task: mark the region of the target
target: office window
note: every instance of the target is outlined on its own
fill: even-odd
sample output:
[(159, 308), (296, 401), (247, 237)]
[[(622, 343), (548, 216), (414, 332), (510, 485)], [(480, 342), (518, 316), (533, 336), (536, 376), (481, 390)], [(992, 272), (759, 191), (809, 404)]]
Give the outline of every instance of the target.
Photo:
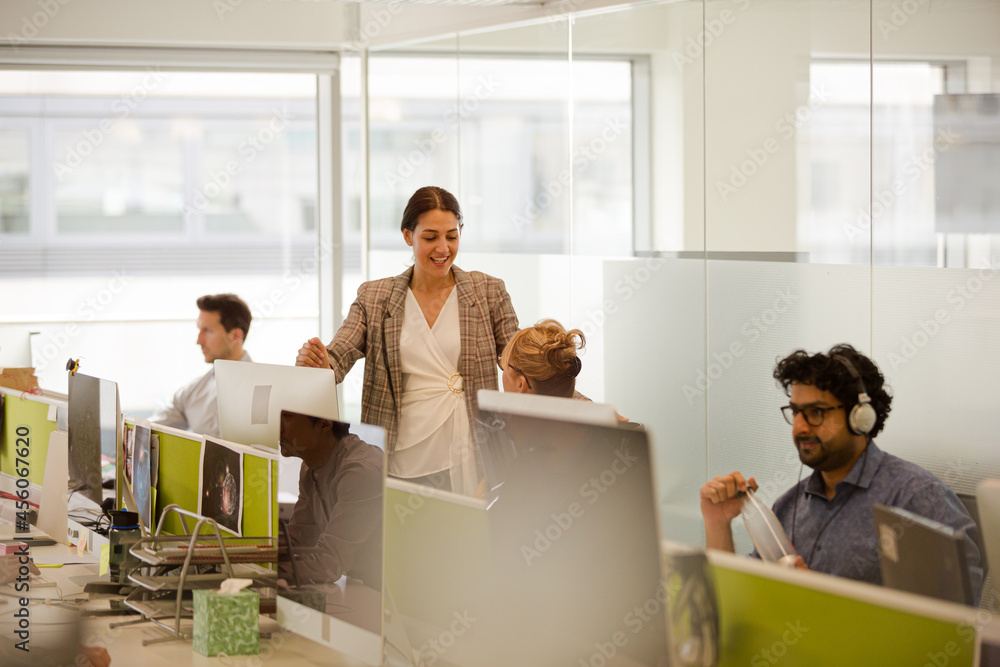
[(29, 188), (30, 182), (29, 155), (29, 136), (27, 128), (12, 127), (0, 118), (0, 234), (26, 234), (29, 229)]
[(372, 249), (398, 249), (399, 217), (411, 193), (422, 185), (437, 184), (454, 190), (470, 219), (463, 234), (463, 251), (556, 254), (573, 254), (632, 255), (632, 64), (626, 59), (567, 59), (541, 56), (500, 57), (463, 53), (457, 58), (453, 55), (372, 54), (369, 63), (369, 88)]
[(288, 364), (303, 341), (319, 333), (319, 263), (324, 260), (317, 248), (317, 79), (316, 75), (219, 72), (9, 70), (0, 72), (0, 289), (4, 304), (0, 317), (0, 365), (34, 365), (44, 387), (65, 390), (67, 357), (80, 358), (82, 372), (118, 381), (125, 411), (134, 416), (149, 416), (179, 388), (208, 370), (196, 342), (197, 296), (233, 291), (246, 301), (254, 315), (246, 346), (255, 361)]
[(157, 119), (125, 120), (111, 133), (103, 134), (82, 119), (69, 123), (54, 122), (54, 178), (50, 180), (55, 189), (56, 229), (58, 234), (112, 234), (140, 235), (160, 232), (178, 234), (184, 232), (184, 145), (180, 137), (171, 132), (170, 121)]
[[(810, 68), (810, 89), (824, 91), (822, 102), (814, 105), (808, 131), (798, 135), (802, 155), (808, 156), (800, 170), (808, 169), (809, 177), (799, 177), (800, 198), (808, 207), (799, 220), (800, 248), (809, 252), (812, 262), (961, 268), (982, 266), (999, 247), (1000, 237), (986, 229), (955, 229), (940, 219), (942, 200), (952, 200), (969, 179), (967, 164), (964, 174), (953, 159), (961, 150), (982, 155), (981, 165), (992, 164), (997, 131), (977, 133), (969, 130), (988, 126), (988, 116), (981, 113), (958, 113), (957, 93), (964, 93), (964, 66), (954, 62), (875, 62), (874, 67), (867, 62), (814, 62)], [(986, 95), (968, 100), (966, 106), (988, 107), (996, 104)], [(870, 180), (858, 167), (871, 163)], [(869, 104), (873, 80), (875, 95)]]

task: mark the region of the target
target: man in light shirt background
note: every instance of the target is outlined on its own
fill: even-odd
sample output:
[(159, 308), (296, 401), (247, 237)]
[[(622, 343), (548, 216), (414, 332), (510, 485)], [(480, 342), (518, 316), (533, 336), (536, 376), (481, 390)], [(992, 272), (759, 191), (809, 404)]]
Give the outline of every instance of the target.
[[(252, 318), (250, 310), (246, 303), (235, 294), (203, 295), (196, 302), (200, 312), (196, 321), (198, 333), (196, 344), (200, 347), (206, 363), (211, 364), (218, 359), (240, 361), (251, 361), (249, 354), (243, 349)], [(220, 435), (214, 366), (206, 374), (176, 392), (168, 407), (149, 418), (152, 422), (201, 434), (216, 436)]]

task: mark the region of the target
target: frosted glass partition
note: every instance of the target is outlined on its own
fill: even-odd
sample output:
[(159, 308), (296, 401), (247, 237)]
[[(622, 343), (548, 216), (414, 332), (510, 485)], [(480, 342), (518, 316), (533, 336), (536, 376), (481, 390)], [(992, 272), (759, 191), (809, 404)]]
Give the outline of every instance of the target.
[[(583, 370), (577, 381), (577, 389), (594, 400), (616, 402), (613, 396), (605, 394), (604, 359), (604, 323), (607, 313), (607, 303), (602, 303), (602, 260), (598, 258), (572, 258), (564, 255), (523, 255), (492, 253), (476, 253), (461, 251), (455, 264), (468, 271), (481, 271), (504, 280), (521, 327), (529, 326), (542, 319), (554, 318), (568, 328), (579, 328), (587, 338), (587, 346), (582, 355)], [(401, 250), (372, 252), (370, 258), (371, 275), (380, 277), (396, 275), (412, 264), (412, 254)], [(571, 271), (576, 280), (566, 280)]]
[[(821, 265), (783, 262), (707, 261), (708, 351), (703, 363), (707, 375), (718, 375), (705, 393), (708, 413), (707, 454), (707, 478), (737, 470), (748, 477), (753, 475), (760, 486), (760, 496), (770, 503), (796, 482), (800, 467), (789, 427), (778, 410), (789, 401), (772, 376), (776, 361), (799, 348), (812, 352), (829, 349), (832, 345), (846, 341), (868, 354), (871, 326), (871, 279), (869, 267)], [(743, 531), (742, 522), (736, 522), (737, 548), (749, 552), (751, 546)], [(691, 501), (697, 507), (697, 491)]]
[(1000, 436), (997, 426), (998, 379), (1000, 375), (1000, 265), (996, 261), (982, 269), (929, 269), (898, 267), (876, 267), (873, 280), (874, 294), (873, 344), (875, 359), (889, 381), (894, 397), (892, 411), (880, 441), (888, 451), (926, 467), (947, 482), (958, 493), (972, 494), (981, 479), (1000, 477)]
[[(579, 389), (648, 427), (655, 447), (659, 506), (665, 538), (703, 544), (698, 489), (708, 478), (735, 470), (755, 475), (769, 501), (792, 485), (800, 469), (789, 429), (777, 409), (788, 401), (771, 376), (777, 359), (800, 347), (813, 352), (847, 341), (879, 362), (897, 398), (879, 446), (929, 468), (959, 492), (970, 492), (981, 477), (1000, 476), (1000, 449), (991, 440), (1000, 350), (996, 234), (946, 230), (937, 210), (939, 186), (984, 180), (938, 175), (953, 161), (937, 159), (960, 145), (982, 155), (991, 145), (977, 130), (952, 140), (939, 139), (944, 121), (972, 108), (978, 123), (1000, 85), (1000, 5), (993, 0), (900, 3), (893, 0), (684, 0), (614, 7), (449, 36), (407, 48), (411, 54), (444, 53), (458, 69), (446, 82), (448, 104), (476, 100), (434, 158), (446, 162), (468, 216), (460, 265), (504, 278), (523, 327), (545, 316), (584, 330), (589, 340)], [(371, 276), (392, 275), (406, 266), (406, 252), (371, 255)], [(615, 75), (600, 98), (583, 72), (584, 64), (606, 64)], [(627, 94), (629, 140), (601, 132)], [(502, 60), (537, 63), (529, 82), (507, 79)], [(416, 106), (389, 106), (393, 127), (413, 127)], [(577, 152), (599, 138), (605, 150), (588, 162)], [(494, 84), (491, 94), (475, 99), (482, 77)], [(737, 521), (737, 548), (748, 552), (750, 544)], [(572, 178), (567, 189), (553, 187), (568, 166)], [(624, 188), (631, 187), (631, 202), (621, 205)], [(975, 223), (990, 231), (989, 215)]]
[[(1000, 281), (995, 268), (959, 270), (842, 266), (790, 263), (668, 259), (626, 300), (620, 290), (647, 260), (611, 261), (604, 263), (604, 296), (621, 302), (605, 327), (606, 396), (630, 417), (647, 425), (656, 444), (658, 490), (664, 536), (695, 544), (703, 540), (697, 491), (706, 478), (736, 470), (755, 476), (767, 501), (772, 501), (795, 482), (800, 468), (790, 431), (777, 409), (788, 401), (772, 377), (775, 361), (800, 347), (813, 352), (847, 341), (876, 359), (894, 395), (891, 414), (878, 441), (881, 448), (928, 468), (961, 493), (971, 493), (980, 479), (1000, 476), (1000, 449), (996, 442), (996, 377), (1000, 376)], [(737, 550), (751, 549), (740, 524), (736, 522)]]
[(607, 400), (615, 404), (623, 415), (646, 426), (653, 444), (657, 494), (659, 502), (663, 538), (692, 543), (703, 542), (703, 531), (698, 503), (698, 490), (706, 478), (706, 403), (703, 389), (686, 397), (684, 385), (700, 386), (697, 373), (704, 368), (706, 345), (705, 310), (705, 266), (703, 261), (654, 258), (605, 261), (603, 275), (603, 292), (605, 300), (613, 305), (605, 327), (605, 391)]

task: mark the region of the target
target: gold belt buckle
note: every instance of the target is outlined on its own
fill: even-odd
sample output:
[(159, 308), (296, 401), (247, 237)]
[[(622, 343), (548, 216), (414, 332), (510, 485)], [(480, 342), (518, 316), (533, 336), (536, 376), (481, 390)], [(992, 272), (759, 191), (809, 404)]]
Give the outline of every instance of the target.
[(455, 388), (457, 381), (463, 377), (458, 371), (452, 373), (449, 377), (447, 381), (447, 385), (448, 389), (457, 394), (462, 393), (463, 389)]

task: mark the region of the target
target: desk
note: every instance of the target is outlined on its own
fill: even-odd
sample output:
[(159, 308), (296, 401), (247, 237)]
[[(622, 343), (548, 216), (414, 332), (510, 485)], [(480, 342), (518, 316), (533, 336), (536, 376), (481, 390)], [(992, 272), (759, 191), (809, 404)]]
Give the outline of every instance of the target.
[[(0, 597), (0, 665), (18, 664), (17, 659), (31, 657), (22, 664), (53, 664), (42, 658), (40, 651), (44, 642), (105, 647), (112, 659), (112, 665), (131, 665), (140, 664), (144, 667), (180, 667), (186, 665), (224, 665), (255, 667), (268, 663), (285, 667), (303, 667), (322, 664), (337, 667), (360, 667), (364, 664), (280, 628), (275, 620), (265, 616), (261, 616), (261, 633), (272, 633), (270, 638), (260, 640), (260, 655), (206, 657), (194, 652), (191, 641), (180, 640), (143, 647), (142, 640), (166, 635), (165, 631), (150, 623), (114, 628), (109, 627), (115, 623), (137, 619), (136, 615), (84, 616), (81, 621), (76, 611), (42, 603), (33, 603), (30, 608), (30, 654), (12, 650), (15, 639), (12, 612), (17, 610), (18, 602), (14, 597)], [(31, 598), (52, 600), (90, 597), (82, 591), (87, 582), (98, 580), (98, 563), (84, 563), (41, 569), (41, 579), (53, 582), (56, 586), (31, 585)], [(33, 548), (31, 553), (49, 559), (60, 554), (75, 555), (75, 551), (62, 544)], [(108, 609), (108, 596), (98, 596), (88, 602), (77, 604), (83, 612)], [(16, 595), (12, 584), (0, 585), (0, 593)]]

